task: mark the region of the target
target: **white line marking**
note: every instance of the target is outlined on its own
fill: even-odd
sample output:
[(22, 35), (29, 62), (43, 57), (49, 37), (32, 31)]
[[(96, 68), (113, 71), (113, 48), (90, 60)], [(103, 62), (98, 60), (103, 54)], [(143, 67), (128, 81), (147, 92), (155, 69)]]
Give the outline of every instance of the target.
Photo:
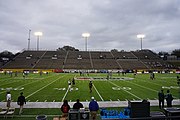
[(121, 101), (119, 99), (116, 100)]
[(157, 90), (153, 90), (153, 89), (142, 86), (135, 83), (130, 82), (126, 81), (127, 82), (135, 85), (143, 88), (146, 89), (150, 90), (154, 92), (159, 92)]
[(52, 101), (55, 102), (55, 100)]
[[(38, 82), (39, 80), (38, 81), (34, 81), (26, 84), (21, 85), (15, 88), (17, 88), (22, 87), (28, 85), (32, 83)], [(49, 76), (45, 78), (42, 79), (46, 79), (50, 77), (54, 77), (56, 75), (51, 75), (53, 76)], [(1, 94), (7, 92), (5, 91), (1, 92), (0, 93)], [(18, 80), (17, 82), (19, 82)], [(13, 81), (12, 83), (14, 83)]]
[[(15, 82), (20, 82), (18, 81), (12, 81), (12, 82), (4, 84), (1, 84), (0, 86), (2, 86), (14, 83)], [(1, 80), (1, 82), (2, 82), (2, 81)]]
[(30, 100), (27, 101), (30, 102)]
[(47, 100), (43, 101), (46, 102), (47, 102)]
[(104, 100), (96, 88), (94, 84), (93, 85), (93, 86), (97, 93), (101, 99), (103, 102)]
[(66, 92), (61, 101), (63, 102), (70, 88), (69, 86)]
[(37, 103), (39, 100), (36, 100)]
[(61, 76), (55, 80), (51, 82), (45, 86), (37, 90), (26, 97), (26, 99), (38, 92), (45, 88), (51, 84), (64, 77), (66, 75), (62, 76)]
[[(122, 89), (122, 90), (135, 97), (138, 99), (143, 99), (130, 92), (126, 90)], [(107, 81), (114, 85), (118, 87), (121, 87), (116, 84), (110, 81)]]

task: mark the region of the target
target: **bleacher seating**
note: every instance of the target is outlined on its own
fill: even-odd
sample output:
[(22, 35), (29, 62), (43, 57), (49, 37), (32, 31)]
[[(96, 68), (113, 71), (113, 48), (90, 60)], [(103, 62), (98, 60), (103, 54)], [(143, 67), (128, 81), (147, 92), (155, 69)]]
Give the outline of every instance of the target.
[(127, 52), (123, 51), (119, 52), (114, 51), (110, 52), (106, 51), (65, 51), (62, 50), (58, 51), (24, 51), (13, 59), (13, 60), (1, 67), (2, 68), (11, 69), (9, 68), (18, 69), (95, 69), (99, 70), (106, 69), (127, 69), (131, 70), (136, 69), (157, 69), (174, 68), (174, 66), (168, 63), (157, 56), (156, 54), (149, 50), (144, 50)]

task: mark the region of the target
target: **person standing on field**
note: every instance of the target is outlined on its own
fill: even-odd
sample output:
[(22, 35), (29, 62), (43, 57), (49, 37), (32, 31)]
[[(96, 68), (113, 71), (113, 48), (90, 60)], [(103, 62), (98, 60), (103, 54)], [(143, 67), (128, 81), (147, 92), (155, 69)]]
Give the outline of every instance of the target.
[(92, 93), (92, 88), (93, 84), (92, 86), (92, 81), (90, 81), (89, 84), (90, 93)]
[(167, 103), (167, 107), (172, 107), (172, 103), (173, 97), (171, 93), (170, 94), (170, 90), (167, 90), (167, 93), (165, 97)]
[[(159, 106), (160, 109), (164, 108), (164, 100), (165, 96), (163, 90), (162, 90), (159, 92), (158, 93)], [(162, 104), (162, 105), (161, 106), (161, 104)]]
[(19, 97), (18, 98), (17, 104), (20, 105), (19, 115), (21, 115), (23, 111), (22, 112), (24, 104), (26, 104), (26, 101), (24, 95), (23, 97), (23, 92), (21, 92)]
[(7, 105), (7, 110), (8, 112), (10, 107), (11, 107), (10, 103), (11, 105), (11, 95), (9, 90), (6, 95)]
[(69, 78), (68, 83), (68, 88), (70, 92), (71, 90), (71, 82)]

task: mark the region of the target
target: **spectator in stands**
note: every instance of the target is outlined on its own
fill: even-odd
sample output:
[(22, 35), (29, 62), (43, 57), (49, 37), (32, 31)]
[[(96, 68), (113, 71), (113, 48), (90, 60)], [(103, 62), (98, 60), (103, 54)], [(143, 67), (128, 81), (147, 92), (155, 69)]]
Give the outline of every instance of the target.
[(24, 95), (23, 97), (23, 92), (21, 92), (19, 97), (18, 98), (17, 104), (20, 105), (19, 115), (21, 115), (23, 111), (22, 112), (24, 104), (26, 104), (26, 101)]
[(89, 109), (91, 114), (91, 118), (92, 120), (96, 120), (98, 109), (99, 111), (99, 106), (97, 102), (97, 101), (94, 100), (94, 97), (91, 97), (91, 100), (89, 104)]
[(74, 109), (80, 110), (78, 109), (83, 108), (83, 104), (81, 103), (80, 102), (78, 98), (77, 101), (73, 106), (73, 110)]
[(167, 103), (167, 107), (172, 107), (172, 103), (173, 97), (171, 93), (170, 94), (170, 90), (167, 90), (167, 93), (165, 97)]
[(92, 93), (92, 88), (93, 84), (92, 86), (92, 81), (90, 81), (89, 84), (90, 93)]
[(63, 114), (62, 113), (62, 117), (68, 117), (68, 113), (70, 109), (70, 107), (67, 100), (64, 100), (62, 107), (61, 105), (61, 110)]
[(10, 107), (11, 107), (10, 103), (11, 105), (11, 95), (9, 90), (6, 95), (7, 105), (7, 110), (8, 112)]
[[(163, 90), (159, 91), (158, 94), (159, 106), (160, 109), (164, 108), (164, 100), (165, 96)], [(162, 107), (161, 105), (162, 103)]]

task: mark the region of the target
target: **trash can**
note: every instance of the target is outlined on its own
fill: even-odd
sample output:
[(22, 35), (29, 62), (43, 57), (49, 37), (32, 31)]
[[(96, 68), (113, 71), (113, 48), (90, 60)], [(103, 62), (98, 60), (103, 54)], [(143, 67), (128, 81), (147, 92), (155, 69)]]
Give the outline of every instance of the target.
[(68, 120), (79, 120), (79, 111), (78, 110), (70, 109), (68, 115)]
[(47, 116), (45, 115), (37, 115), (36, 118), (36, 120), (47, 120)]
[(89, 120), (90, 118), (90, 113), (89, 109), (82, 109), (84, 110), (80, 109), (79, 112), (79, 116), (80, 120)]

